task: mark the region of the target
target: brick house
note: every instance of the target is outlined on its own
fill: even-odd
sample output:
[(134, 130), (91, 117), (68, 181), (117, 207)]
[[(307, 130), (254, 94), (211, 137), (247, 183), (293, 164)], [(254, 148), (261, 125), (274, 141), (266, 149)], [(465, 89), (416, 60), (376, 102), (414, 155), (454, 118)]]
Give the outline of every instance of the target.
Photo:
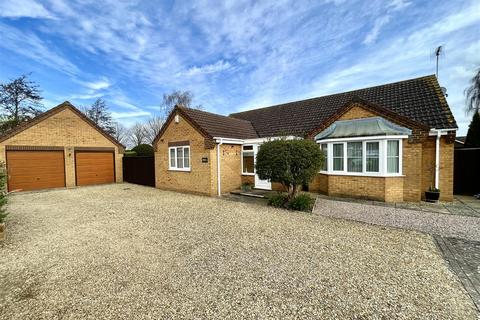
[(453, 198), (453, 149), (457, 125), (436, 78), (432, 75), (363, 89), (237, 113), (225, 116), (177, 106), (172, 112), (154, 142), (156, 174), (156, 184), (158, 188), (211, 195), (219, 195), (239, 188), (242, 183), (248, 182), (260, 189), (280, 189), (279, 185), (260, 179), (255, 173), (254, 165), (256, 153), (264, 141), (281, 137), (313, 139), (325, 153), (327, 160), (322, 169), (309, 185), (309, 191), (335, 196), (359, 197), (384, 201), (420, 201), (424, 196), (424, 192), (432, 185), (441, 189), (441, 200), (450, 202)]
[(33, 190), (60, 187), (66, 187), (117, 182), (123, 182), (122, 161), (124, 146), (104, 131), (68, 102), (65, 102), (16, 127), (0, 136), (0, 161), (5, 162), (8, 174), (7, 186), (9, 191), (16, 190)]

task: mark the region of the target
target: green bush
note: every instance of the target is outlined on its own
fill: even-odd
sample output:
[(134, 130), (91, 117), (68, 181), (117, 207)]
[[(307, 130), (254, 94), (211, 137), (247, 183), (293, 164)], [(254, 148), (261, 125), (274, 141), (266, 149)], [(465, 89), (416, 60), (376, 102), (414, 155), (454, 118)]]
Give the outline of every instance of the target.
[(132, 151), (136, 152), (136, 155), (139, 156), (153, 156), (154, 154), (154, 150), (152, 146), (148, 144), (141, 144), (137, 146), (133, 148), (132, 147)]
[(268, 200), (268, 205), (275, 207), (281, 208), (285, 208), (288, 200), (288, 196), (285, 194), (281, 193), (277, 193), (277, 194), (270, 196)]
[(137, 153), (135, 151), (129, 150), (125, 150), (124, 153), (124, 157), (133, 157), (137, 156)]
[(318, 173), (324, 161), (324, 157), (317, 143), (311, 140), (302, 140), (300, 139), (290, 140), (281, 139), (277, 140), (268, 141), (262, 144), (256, 157), (256, 172), (260, 178), (280, 183), (283, 185), (288, 194), (289, 199), (293, 199), (296, 196), (302, 185), (307, 185)]
[(241, 190), (247, 192), (247, 191), (251, 191), (253, 186), (251, 183), (245, 182), (247, 183), (242, 183), (241, 188)]
[(313, 208), (314, 202), (315, 204), (315, 199), (311, 197), (308, 193), (303, 193), (299, 194), (291, 200), (289, 201), (288, 206), (289, 209), (301, 211), (311, 212)]

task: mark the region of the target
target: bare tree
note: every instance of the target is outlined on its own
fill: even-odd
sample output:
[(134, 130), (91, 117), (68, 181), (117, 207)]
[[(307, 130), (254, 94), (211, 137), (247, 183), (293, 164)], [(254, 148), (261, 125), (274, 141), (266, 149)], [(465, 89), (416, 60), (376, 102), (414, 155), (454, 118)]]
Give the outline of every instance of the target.
[(144, 124), (140, 123), (135, 123), (130, 129), (130, 142), (134, 147), (139, 145), (145, 143), (146, 139), (146, 132)]
[(129, 136), (129, 129), (125, 127), (125, 126), (118, 122), (115, 122), (114, 124), (114, 128), (115, 132), (114, 132), (113, 136), (116, 140), (124, 145), (127, 144)]
[(168, 94), (164, 94), (162, 103), (160, 108), (161, 110), (161, 118), (166, 119), (173, 108), (177, 105), (182, 106), (188, 108), (202, 109), (201, 105), (192, 106), (194, 96), (192, 92), (188, 91), (183, 91), (175, 90)]
[(468, 113), (472, 112), (476, 113), (480, 112), (480, 68), (479, 68), (474, 76), (471, 80), (470, 82), (470, 86), (465, 90), (466, 100), (466, 112)]
[(105, 101), (99, 97), (93, 104), (89, 107), (84, 108), (84, 112), (88, 118), (89, 118), (100, 127), (104, 130), (111, 135), (115, 135), (115, 129), (114, 124), (112, 118)]
[(144, 126), (146, 136), (146, 140), (151, 144), (153, 145), (153, 142), (156, 137), (159, 133), (164, 123), (164, 119), (158, 116), (151, 116), (146, 122)]
[(22, 75), (19, 77), (12, 80), (8, 83), (0, 83), (0, 106), (3, 110), (1, 128), (3, 130), (7, 130), (14, 127), (20, 123), (34, 117), (42, 112), (41, 108), (43, 107), (41, 102), (43, 98), (40, 89), (34, 82), (29, 80), (27, 75)]

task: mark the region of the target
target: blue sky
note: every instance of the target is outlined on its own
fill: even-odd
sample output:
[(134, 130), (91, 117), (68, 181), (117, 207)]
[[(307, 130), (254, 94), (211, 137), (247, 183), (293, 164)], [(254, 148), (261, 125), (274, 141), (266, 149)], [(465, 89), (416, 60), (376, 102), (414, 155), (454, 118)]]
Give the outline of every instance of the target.
[(463, 92), (480, 61), (480, 1), (410, 1), (406, 0), (368, 1), (327, 0), (307, 1), (174, 1), (0, 0), (0, 81), (6, 81), (23, 73), (32, 72), (31, 78), (42, 87), (46, 109), (68, 100), (78, 106), (87, 105), (100, 96), (106, 100), (115, 118), (128, 126), (158, 112), (163, 94), (176, 89), (193, 91), (196, 104), (202, 104), (206, 110), (223, 114), (411, 78), (435, 73), (435, 62), (433, 52), (436, 46), (444, 45), (445, 53), (440, 62), (440, 84), (448, 88), (448, 101), (459, 125), (461, 134), (465, 133), (471, 116), (466, 116), (463, 110), (465, 103)]

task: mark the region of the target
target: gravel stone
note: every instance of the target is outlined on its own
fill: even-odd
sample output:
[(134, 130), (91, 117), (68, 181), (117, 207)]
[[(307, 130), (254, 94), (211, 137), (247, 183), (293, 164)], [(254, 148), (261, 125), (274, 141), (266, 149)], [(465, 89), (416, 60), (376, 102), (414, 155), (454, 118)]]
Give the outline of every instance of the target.
[(464, 239), (474, 241), (480, 241), (480, 218), (472, 216), (458, 215), (424, 211), (403, 209), (390, 206), (381, 206), (369, 204), (350, 202), (329, 200), (322, 197), (317, 197), (316, 203), (313, 212), (323, 216), (353, 220), (377, 225), (394, 227), (415, 230), (445, 237), (451, 237)]
[(448, 269), (429, 235), (408, 231), (371, 225), (213, 198), (162, 191), (152, 188), (126, 184), (101, 186), (18, 194), (10, 198), (7, 222), (8, 239), (0, 248), (0, 314), (3, 319), (138, 319), (181, 318), (235, 319), (252, 318), (391, 319), (476, 319), (476, 309), (458, 280)]

